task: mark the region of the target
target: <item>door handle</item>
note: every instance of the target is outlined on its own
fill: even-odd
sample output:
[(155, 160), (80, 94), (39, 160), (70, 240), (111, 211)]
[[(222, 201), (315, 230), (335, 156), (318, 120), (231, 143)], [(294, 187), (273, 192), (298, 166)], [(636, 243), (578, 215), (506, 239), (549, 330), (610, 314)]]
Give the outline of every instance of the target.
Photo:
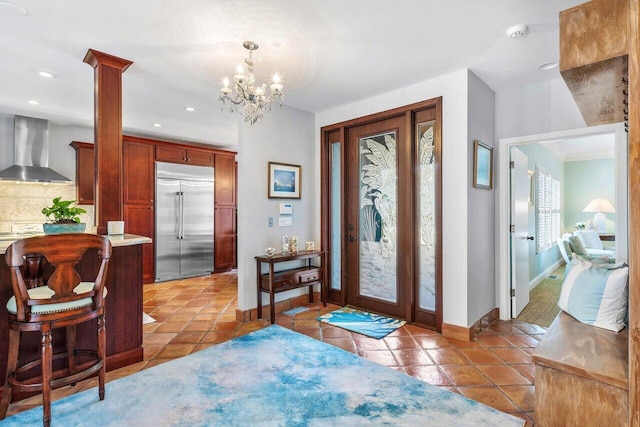
[(534, 236), (528, 236), (524, 237), (524, 239), (532, 241), (534, 240)]
[(357, 236), (352, 235), (348, 235), (347, 239), (352, 242), (357, 241)]

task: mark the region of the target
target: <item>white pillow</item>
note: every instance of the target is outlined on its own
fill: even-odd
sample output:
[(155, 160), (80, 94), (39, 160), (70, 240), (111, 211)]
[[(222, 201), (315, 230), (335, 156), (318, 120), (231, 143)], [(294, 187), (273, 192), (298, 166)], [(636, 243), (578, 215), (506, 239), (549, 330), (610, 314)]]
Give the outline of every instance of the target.
[(579, 321), (583, 323), (618, 332), (624, 328), (628, 304), (628, 267), (625, 263), (597, 265), (574, 256), (566, 273), (558, 303), (560, 308)]
[(595, 230), (581, 230), (574, 233), (582, 242), (584, 247), (588, 249), (593, 249), (602, 250), (603, 246), (602, 242), (598, 234)]

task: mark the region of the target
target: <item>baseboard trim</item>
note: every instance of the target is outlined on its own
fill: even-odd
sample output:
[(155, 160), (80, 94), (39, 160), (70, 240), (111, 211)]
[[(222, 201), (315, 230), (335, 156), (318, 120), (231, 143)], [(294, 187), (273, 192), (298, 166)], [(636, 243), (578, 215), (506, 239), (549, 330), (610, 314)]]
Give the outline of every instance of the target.
[(472, 341), (482, 330), (487, 328), (490, 324), (499, 319), (499, 308), (496, 307), (491, 310), (480, 318), (474, 324), (469, 327), (465, 327), (449, 324), (443, 322), (442, 327), (442, 335), (445, 337), (455, 339), (462, 341)]
[[(276, 314), (297, 307), (309, 304), (309, 298), (308, 294), (304, 294), (281, 301), (275, 303), (275, 310)], [(244, 310), (236, 309), (236, 319), (242, 323), (251, 322), (249, 321), (257, 320), (257, 307), (252, 309)], [(265, 304), (262, 309), (263, 319), (269, 319), (269, 304)], [(321, 301), (321, 296), (320, 292), (314, 292), (313, 301)]]
[(529, 289), (530, 291), (534, 288), (544, 280), (554, 271), (564, 263), (564, 259), (560, 259), (553, 264), (529, 282)]

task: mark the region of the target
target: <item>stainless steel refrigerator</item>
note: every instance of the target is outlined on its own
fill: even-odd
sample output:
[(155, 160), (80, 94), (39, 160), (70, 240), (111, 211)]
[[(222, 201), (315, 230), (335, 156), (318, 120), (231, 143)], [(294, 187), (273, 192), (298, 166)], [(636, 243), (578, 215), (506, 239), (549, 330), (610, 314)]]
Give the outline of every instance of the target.
[(156, 162), (156, 278), (156, 282), (210, 274), (214, 269), (214, 168), (160, 162)]

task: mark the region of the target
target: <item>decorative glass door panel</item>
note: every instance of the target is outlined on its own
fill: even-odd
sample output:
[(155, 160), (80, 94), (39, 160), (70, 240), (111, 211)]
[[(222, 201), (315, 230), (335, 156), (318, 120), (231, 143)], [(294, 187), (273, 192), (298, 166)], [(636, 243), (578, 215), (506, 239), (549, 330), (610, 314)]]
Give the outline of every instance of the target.
[(341, 165), (341, 142), (335, 142), (331, 144), (331, 172), (330, 177), (331, 199), (331, 249), (331, 289), (336, 290), (341, 290), (342, 285), (341, 280), (341, 274), (342, 270), (341, 257), (342, 228), (341, 219), (342, 206), (341, 201), (342, 196)]
[(397, 303), (397, 251), (397, 190), (396, 131), (387, 133), (359, 138), (360, 181), (360, 213), (359, 217), (360, 231), (360, 295)]
[(403, 318), (408, 317), (406, 300), (411, 290), (411, 280), (400, 276), (399, 272), (407, 270), (408, 257), (399, 257), (399, 253), (408, 252), (400, 249), (401, 233), (407, 222), (397, 215), (402, 206), (410, 206), (402, 197), (408, 193), (399, 194), (398, 189), (402, 184), (398, 155), (400, 142), (407, 146), (406, 136), (410, 130), (406, 129), (404, 117), (400, 116), (350, 128), (348, 132), (346, 151), (347, 163), (346, 168), (347, 194), (343, 201), (346, 214), (343, 243), (346, 248), (346, 283), (342, 283), (346, 289), (347, 303), (368, 310)]
[(435, 212), (435, 184), (434, 137), (434, 121), (427, 123), (422, 123), (417, 125), (419, 176), (418, 202), (419, 206), (419, 227), (420, 233), (419, 246), (419, 293), (418, 302), (421, 309), (435, 311), (436, 305), (436, 237)]

